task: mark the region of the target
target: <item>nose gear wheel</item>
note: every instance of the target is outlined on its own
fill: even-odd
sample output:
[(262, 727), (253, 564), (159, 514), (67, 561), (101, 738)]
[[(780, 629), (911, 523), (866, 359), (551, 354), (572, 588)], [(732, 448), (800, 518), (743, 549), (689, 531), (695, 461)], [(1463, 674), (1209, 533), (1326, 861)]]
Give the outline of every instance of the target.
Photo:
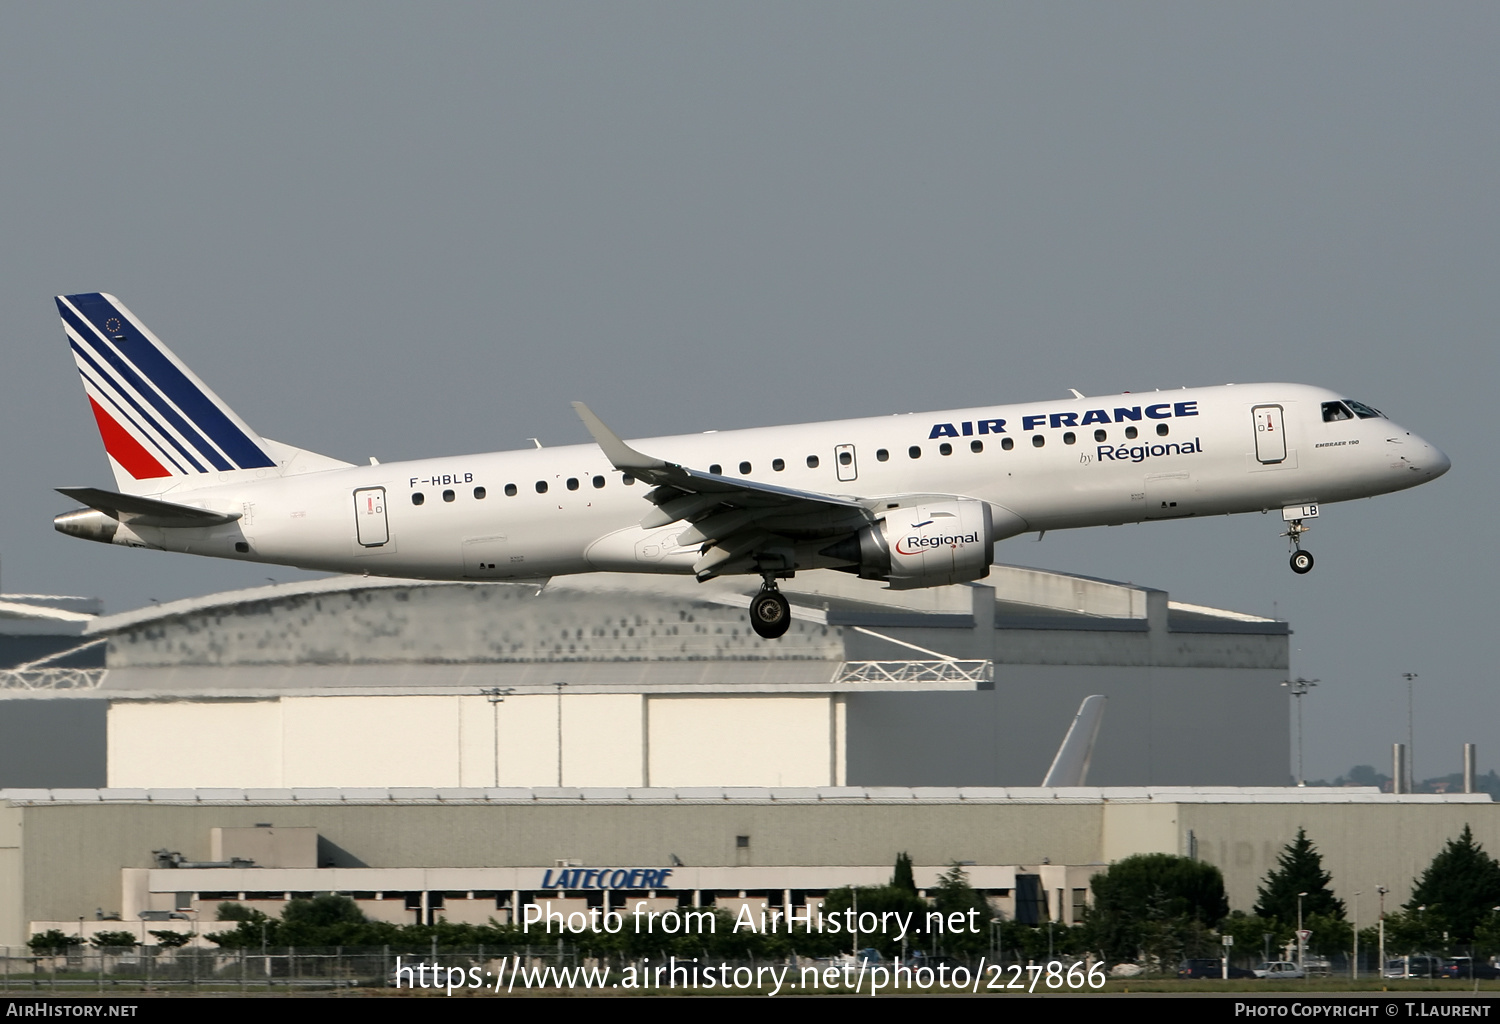
[(1295, 519), (1288, 523), (1287, 531), (1282, 536), (1288, 537), (1293, 550), (1290, 559), (1290, 565), (1293, 571), (1299, 575), (1310, 572), (1314, 564), (1314, 559), (1310, 552), (1301, 549), (1301, 537), (1311, 528), (1304, 525), (1302, 519)]

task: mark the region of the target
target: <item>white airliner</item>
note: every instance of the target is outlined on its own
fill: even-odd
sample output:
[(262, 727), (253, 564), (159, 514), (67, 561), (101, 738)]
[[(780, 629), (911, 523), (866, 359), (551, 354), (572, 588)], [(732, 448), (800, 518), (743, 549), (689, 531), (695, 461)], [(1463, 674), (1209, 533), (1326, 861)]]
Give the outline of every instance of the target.
[(102, 542), (337, 572), (445, 580), (541, 578), (594, 571), (760, 575), (764, 585), (750, 605), (751, 624), (762, 638), (785, 634), (792, 616), (776, 582), (806, 568), (840, 569), (902, 590), (985, 578), (998, 540), (1029, 532), (1232, 513), (1281, 511), (1298, 574), (1313, 567), (1300, 538), (1321, 505), (1413, 487), (1442, 475), (1451, 465), (1444, 453), (1368, 406), (1326, 389), (1296, 384), (1231, 385), (990, 407), (624, 441), (580, 402), (574, 406), (596, 443), (360, 466), (258, 436), (115, 297), (92, 293), (58, 297), (58, 306), (119, 490), (67, 486), (59, 491), (87, 506), (55, 517), (58, 531)]

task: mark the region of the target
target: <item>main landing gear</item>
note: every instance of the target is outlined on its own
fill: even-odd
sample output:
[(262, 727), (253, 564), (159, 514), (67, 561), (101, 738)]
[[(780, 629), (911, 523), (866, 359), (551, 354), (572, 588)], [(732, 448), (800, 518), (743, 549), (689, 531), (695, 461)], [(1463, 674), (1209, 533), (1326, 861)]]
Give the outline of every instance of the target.
[(1288, 530), (1282, 535), (1289, 538), (1293, 549), (1290, 559), (1290, 565), (1293, 571), (1298, 574), (1306, 574), (1313, 568), (1314, 560), (1312, 554), (1301, 549), (1301, 536), (1311, 528), (1304, 525), (1302, 519), (1295, 519), (1288, 522)]
[(767, 576), (761, 590), (751, 601), (749, 610), (751, 623), (754, 630), (760, 637), (768, 639), (779, 638), (787, 632), (791, 621), (791, 611), (789, 601), (779, 592), (774, 577)]

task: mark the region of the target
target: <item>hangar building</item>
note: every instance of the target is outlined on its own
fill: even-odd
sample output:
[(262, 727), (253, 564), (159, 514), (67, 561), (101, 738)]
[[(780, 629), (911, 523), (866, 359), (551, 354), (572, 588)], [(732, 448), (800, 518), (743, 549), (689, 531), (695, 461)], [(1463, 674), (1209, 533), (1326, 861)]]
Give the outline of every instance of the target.
[[(803, 573), (783, 586), (794, 607), (793, 629), (777, 642), (752, 634), (743, 611), (755, 582), (599, 574), (535, 583), (427, 583), (342, 577), (192, 598), (74, 624), (78, 644), (102, 645), (107, 661), (85, 684), (50, 689), (35, 670), (7, 675), (12, 720), (64, 702), (107, 720), (107, 769), (103, 778), (44, 780), (47, 786), (292, 788), (379, 787), (1036, 786), (1084, 696), (1103, 693), (1109, 699), (1088, 782), (1109, 786), (1283, 785), (1289, 760), (1287, 623), (1170, 601), (1162, 591), (1022, 567), (997, 566), (983, 583), (898, 593), (834, 572)], [(2, 785), (38, 782), (5, 774)]]
[(886, 884), (898, 852), (911, 854), (917, 886), (928, 887), (956, 860), (1004, 920), (1074, 922), (1090, 898), (1090, 878), (1111, 861), (1140, 852), (1193, 856), (1221, 867), (1232, 908), (1250, 910), (1258, 884), (1301, 827), (1316, 844), (1337, 893), (1366, 924), (1374, 919), (1376, 888), (1385, 885), (1387, 910), (1409, 899), (1411, 881), (1466, 824), (1485, 848), (1500, 847), (1500, 816), (1486, 794), (1395, 795), (1355, 789), (1303, 788), (707, 788), (565, 789), (0, 790), (0, 946), (15, 946), (37, 932), (169, 928), (201, 934), (224, 928), (213, 921), (220, 901), (241, 901), (275, 915), (290, 897), (333, 891), (351, 895), (369, 918), (400, 923), (509, 921), (515, 909), (549, 902), (560, 912), (602, 905), (661, 909), (681, 905), (807, 907), (835, 886)]

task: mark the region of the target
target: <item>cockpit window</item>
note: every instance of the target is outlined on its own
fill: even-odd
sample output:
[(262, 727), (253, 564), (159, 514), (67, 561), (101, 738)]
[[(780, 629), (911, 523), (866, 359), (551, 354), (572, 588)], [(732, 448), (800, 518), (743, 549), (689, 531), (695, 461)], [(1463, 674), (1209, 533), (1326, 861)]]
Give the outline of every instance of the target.
[(1354, 419), (1354, 415), (1344, 403), (1336, 401), (1322, 403), (1322, 417), (1324, 422), (1336, 422)]
[(1347, 404), (1361, 419), (1370, 418), (1383, 418), (1383, 414), (1373, 408), (1353, 400), (1347, 400)]

